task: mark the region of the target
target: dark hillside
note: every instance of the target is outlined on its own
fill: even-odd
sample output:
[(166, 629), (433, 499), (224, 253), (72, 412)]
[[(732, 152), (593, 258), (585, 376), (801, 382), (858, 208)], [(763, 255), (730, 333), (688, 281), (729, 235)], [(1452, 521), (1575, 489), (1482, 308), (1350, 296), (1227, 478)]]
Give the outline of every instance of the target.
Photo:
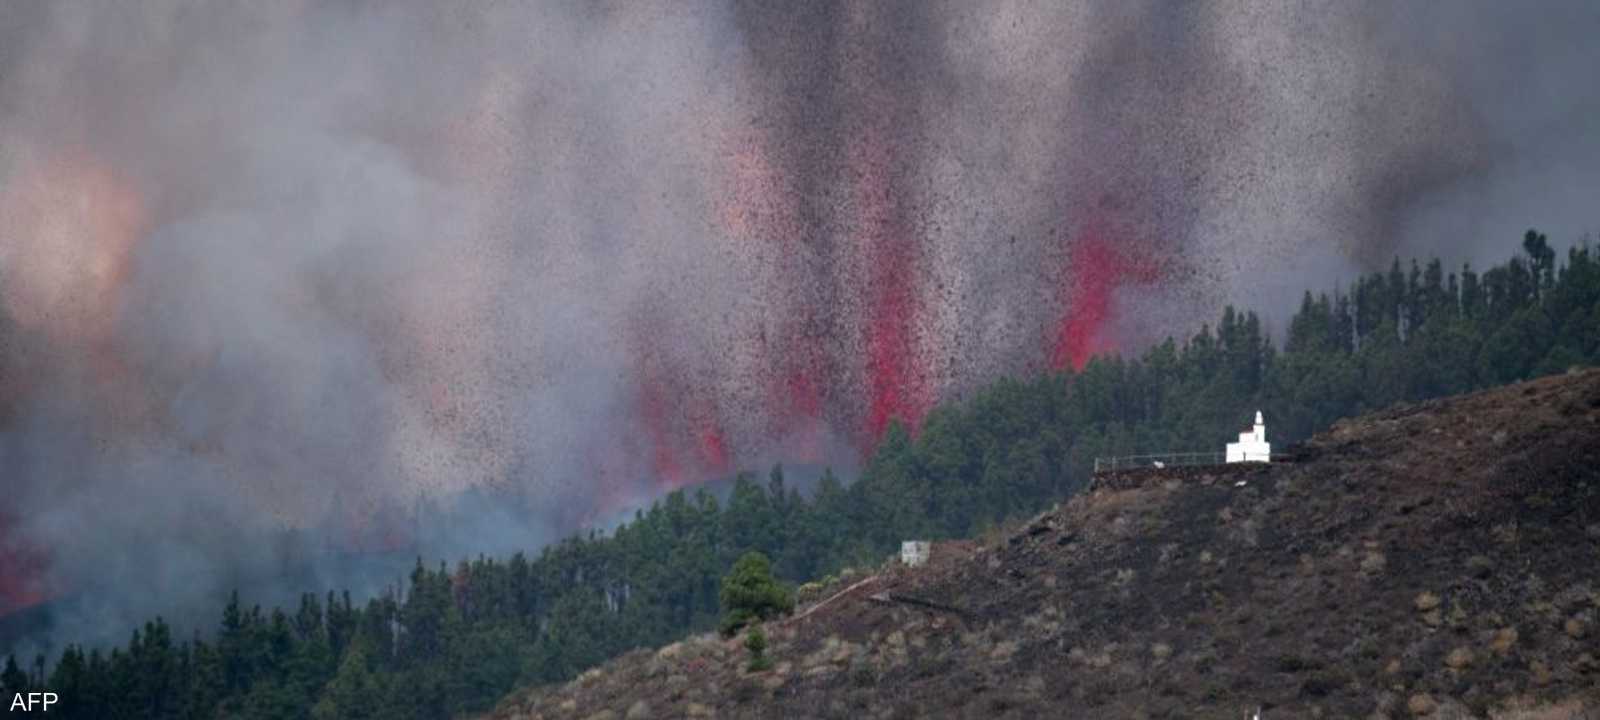
[(1595, 717), (1600, 693), (1600, 371), (1589, 370), (1376, 413), (1342, 422), (1298, 447), (1293, 464), (1151, 472), (1115, 478), (989, 543), (939, 543), (929, 566), (913, 570), (890, 565), (865, 579), (842, 580), (789, 621), (768, 626), (774, 670), (749, 674), (740, 643), (702, 636), (655, 651), (636, 651), (564, 685), (525, 690), (503, 701), (493, 718), (638, 717), (1238, 717), (1260, 705), (1266, 717)]

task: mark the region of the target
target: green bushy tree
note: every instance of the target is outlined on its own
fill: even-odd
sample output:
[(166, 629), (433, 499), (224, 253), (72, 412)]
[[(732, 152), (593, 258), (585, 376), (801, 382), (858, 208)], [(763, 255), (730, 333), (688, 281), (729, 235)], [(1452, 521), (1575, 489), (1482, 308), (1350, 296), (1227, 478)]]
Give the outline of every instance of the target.
[(745, 554), (735, 563), (731, 571), (723, 580), (719, 597), (723, 612), (720, 630), (724, 636), (731, 636), (747, 625), (756, 622), (768, 620), (793, 611), (794, 601), (792, 592), (772, 576), (770, 563), (767, 557), (759, 552), (752, 551)]
[[(1042, 509), (1085, 487), (1095, 455), (1218, 448), (1259, 408), (1265, 412), (1275, 446), (1289, 445), (1344, 417), (1395, 402), (1427, 399), (1600, 361), (1600, 262), (1586, 244), (1557, 255), (1541, 234), (1529, 233), (1511, 260), (1483, 271), (1446, 272), (1441, 262), (1393, 264), (1331, 293), (1305, 293), (1281, 343), (1275, 345), (1254, 313), (1230, 308), (1189, 338), (1170, 338), (1133, 357), (1094, 357), (1085, 367), (1003, 379), (932, 409), (915, 433), (896, 422), (851, 482), (825, 471), (809, 496), (801, 496), (780, 467), (763, 483), (741, 474), (723, 499), (705, 488), (670, 493), (611, 533), (590, 532), (505, 561), (484, 557), (452, 568), (417, 563), (407, 585), (355, 604), (348, 593), (303, 597), (294, 613), (246, 605), (230, 596), (211, 637), (182, 641), (159, 619), (141, 626), (124, 648), (67, 648), (47, 676), (41, 661), (22, 668), (13, 657), (0, 668), (0, 688), (65, 690), (61, 715), (68, 718), (367, 717), (420, 720), (480, 713), (520, 681), (562, 681), (620, 652), (719, 627), (730, 634), (793, 610), (787, 584), (875, 563), (910, 537), (951, 538)], [(745, 643), (767, 641), (756, 627)]]
[(772, 665), (771, 659), (765, 653), (768, 646), (766, 635), (759, 625), (753, 625), (748, 632), (744, 644), (750, 654), (750, 658), (747, 669), (752, 672), (759, 672), (771, 669)]

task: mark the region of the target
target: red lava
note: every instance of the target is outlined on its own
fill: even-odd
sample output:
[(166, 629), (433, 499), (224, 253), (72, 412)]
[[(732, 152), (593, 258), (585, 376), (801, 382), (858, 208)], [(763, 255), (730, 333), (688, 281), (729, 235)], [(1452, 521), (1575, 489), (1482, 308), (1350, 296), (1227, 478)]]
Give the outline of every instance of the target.
[(1116, 294), (1123, 286), (1156, 283), (1161, 275), (1159, 267), (1137, 247), (1125, 242), (1119, 245), (1112, 240), (1104, 222), (1097, 219), (1068, 241), (1065, 283), (1062, 291), (1064, 310), (1051, 357), (1053, 367), (1081, 369), (1091, 356), (1116, 349), (1115, 338), (1110, 336), (1108, 328), (1117, 319)]

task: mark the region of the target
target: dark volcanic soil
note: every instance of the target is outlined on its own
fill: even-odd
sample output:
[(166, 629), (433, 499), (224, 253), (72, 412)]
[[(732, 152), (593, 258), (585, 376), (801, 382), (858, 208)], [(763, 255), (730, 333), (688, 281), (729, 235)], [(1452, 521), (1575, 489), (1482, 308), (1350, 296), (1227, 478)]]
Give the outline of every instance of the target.
[(940, 543), (929, 566), (913, 570), (891, 564), (816, 595), (847, 593), (768, 629), (775, 669), (749, 674), (740, 642), (702, 636), (658, 650), (637, 650), (568, 684), (518, 692), (502, 703), (494, 718), (618, 718), (1209, 717), (1237, 719), (1260, 706), (1264, 718), (1431, 717), (1600, 718), (1600, 371), (1590, 370), (1346, 420), (1295, 450), (1292, 463), (1141, 471), (1099, 479), (1094, 489), (986, 544)]

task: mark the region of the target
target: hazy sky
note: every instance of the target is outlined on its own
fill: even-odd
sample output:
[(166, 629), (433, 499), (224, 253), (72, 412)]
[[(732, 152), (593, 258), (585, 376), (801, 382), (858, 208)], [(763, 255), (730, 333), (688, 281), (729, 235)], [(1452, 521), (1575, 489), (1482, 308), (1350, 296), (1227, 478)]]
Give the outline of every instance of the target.
[(416, 498), (487, 486), (514, 499), (435, 550), (533, 545), (664, 489), (771, 460), (851, 463), (895, 415), (915, 420), (938, 400), (996, 377), (1189, 332), (1234, 301), (1281, 321), (1304, 287), (1326, 288), (1402, 253), (1486, 264), (1505, 256), (1530, 224), (1564, 247), (1597, 224), (1600, 5), (1592, 2), (880, 2), (114, 3), (0, 3), (0, 308), (10, 329), (0, 354), (0, 607), (103, 582), (128, 597), (96, 610), (116, 633), (155, 609), (216, 595), (230, 578), (271, 571), (277, 555), (238, 539), (284, 526), (317, 529), (333, 547), (391, 546)]

